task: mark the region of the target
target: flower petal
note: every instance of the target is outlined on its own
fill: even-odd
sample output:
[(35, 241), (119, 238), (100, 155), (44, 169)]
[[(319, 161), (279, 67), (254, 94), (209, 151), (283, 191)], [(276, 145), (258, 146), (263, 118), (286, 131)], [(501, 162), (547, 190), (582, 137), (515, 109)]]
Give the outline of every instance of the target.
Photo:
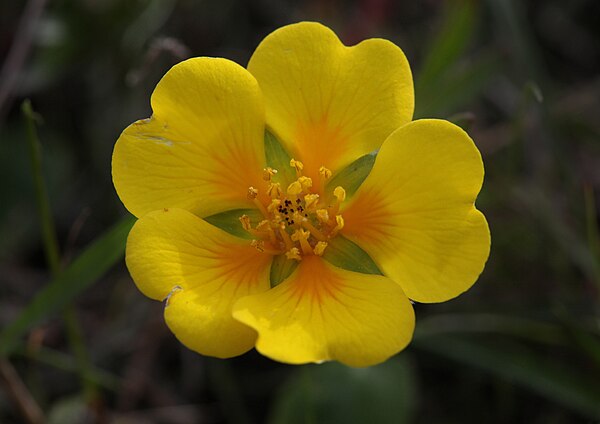
[(136, 222), (128, 237), (126, 253), (126, 262), (133, 279), (140, 290), (149, 297), (159, 300), (167, 299), (165, 317), (168, 325), (180, 341), (191, 349), (203, 354), (220, 357), (229, 357), (241, 354), (252, 348), (256, 337), (256, 332), (231, 318), (232, 304), (239, 298), (269, 289), (269, 266), (272, 258), (251, 247), (247, 240), (237, 238), (209, 224), (189, 212), (179, 209), (167, 209), (148, 213)]
[(384, 142), (371, 172), (343, 212), (345, 223), (342, 233), (365, 250), (385, 274), (400, 284), (409, 298), (421, 302), (438, 302), (450, 299), (467, 290), (479, 276), (489, 255), (490, 235), (485, 217), (473, 205), (483, 181), (483, 166), (480, 154), (470, 137), (460, 128), (444, 120), (419, 120), (406, 125), (395, 132)]
[(248, 207), (251, 203), (246, 198), (248, 186), (260, 184), (264, 158), (264, 105), (261, 92), (254, 77), (242, 67), (228, 60), (211, 58), (193, 58), (175, 65), (158, 83), (151, 100), (153, 116), (130, 125), (120, 136), (115, 146), (112, 163), (114, 184), (119, 196), (128, 210), (138, 218), (147, 212), (168, 207), (177, 207), (205, 216), (231, 209)]
[(294, 158), (304, 161), (305, 169), (310, 177), (316, 178), (321, 164), (334, 171), (363, 155), (377, 149), (392, 131), (411, 120), (414, 106), (413, 83), (409, 65), (401, 49), (385, 39), (368, 39), (355, 46), (347, 47), (342, 44), (333, 31), (319, 23), (303, 22), (282, 27), (266, 37), (257, 48), (248, 65), (248, 69), (257, 79), (265, 97), (267, 124), (284, 144)]
[(256, 348), (262, 354), (276, 360), (293, 364), (337, 360), (351, 366), (369, 366), (383, 361), (403, 349), (411, 340), (414, 328), (414, 313), (410, 303), (399, 286), (384, 276), (360, 274), (336, 268), (314, 255), (303, 259), (294, 273), (284, 282), (267, 292), (240, 299), (234, 306), (234, 317), (259, 332)]

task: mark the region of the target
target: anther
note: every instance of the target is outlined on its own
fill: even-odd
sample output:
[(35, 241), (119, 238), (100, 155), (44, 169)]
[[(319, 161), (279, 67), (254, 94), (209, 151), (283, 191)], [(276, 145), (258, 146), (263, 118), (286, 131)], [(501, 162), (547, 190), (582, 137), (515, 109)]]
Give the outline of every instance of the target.
[(337, 186), (334, 190), (334, 195), (340, 203), (344, 201), (346, 197), (346, 193), (343, 187), (339, 186)]
[(328, 179), (332, 176), (332, 172), (327, 168), (323, 166), (322, 165), (319, 169), (319, 173), (322, 178), (324, 179)]
[(316, 211), (317, 219), (322, 223), (327, 223), (329, 220), (329, 214), (327, 210), (325, 209), (319, 209)]
[(294, 159), (291, 159), (290, 162), (290, 166), (296, 169), (297, 174), (300, 175), (301, 175), (302, 171), (304, 166), (303, 163)]
[(291, 196), (295, 196), (300, 194), (303, 190), (301, 183), (299, 181), (295, 181), (289, 185), (287, 189), (287, 194)]
[(327, 239), (323, 234), (323, 233), (316, 228), (309, 220), (305, 218), (305, 219), (302, 220), (302, 226), (310, 232), (317, 240), (324, 241)]
[(331, 234), (335, 234), (339, 231), (344, 227), (344, 220), (342, 216), (340, 215), (336, 215), (335, 220), (336, 218), (336, 225), (333, 229)]
[(277, 170), (269, 167), (268, 167), (264, 169), (263, 170), (263, 180), (268, 181), (270, 181), (273, 176), (277, 173)]
[(310, 210), (316, 208), (318, 200), (319, 200), (319, 195), (317, 194), (308, 194), (304, 196), (305, 206), (305, 210)]
[(315, 246), (313, 250), (314, 254), (318, 256), (322, 256), (326, 247), (328, 246), (328, 243), (323, 241), (319, 241)]
[(258, 190), (255, 188), (251, 186), (248, 189), (247, 195), (249, 199), (253, 200), (254, 198), (255, 200), (258, 195)]
[(264, 241), (260, 240), (252, 240), (251, 242), (251, 246), (255, 247), (259, 252), (264, 252)]
[(294, 247), (290, 248), (285, 254), (288, 259), (294, 259), (299, 261), (303, 258), (300, 256), (300, 252), (298, 248)]
[(251, 226), (250, 219), (247, 215), (243, 214), (245, 215), (240, 216), (239, 219), (241, 223), (244, 230), (248, 231), (252, 228)]
[(312, 248), (308, 242), (308, 238), (311, 232), (299, 229), (292, 234), (291, 239), (294, 241), (298, 241), (302, 250), (303, 254), (308, 255), (312, 254)]
[(267, 194), (273, 199), (277, 199), (281, 197), (282, 193), (281, 189), (281, 185), (278, 183), (271, 183), (268, 188), (267, 190)]
[(308, 177), (302, 176), (300, 177), (299, 177), (297, 181), (299, 182), (302, 188), (302, 191), (306, 191), (309, 189), (308, 188), (312, 187), (312, 179)]

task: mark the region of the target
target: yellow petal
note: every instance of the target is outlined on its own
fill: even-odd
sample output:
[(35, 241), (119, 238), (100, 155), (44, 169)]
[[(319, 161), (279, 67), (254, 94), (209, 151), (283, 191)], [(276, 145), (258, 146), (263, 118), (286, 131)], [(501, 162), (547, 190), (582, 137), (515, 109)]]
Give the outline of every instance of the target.
[(454, 297), (470, 288), (482, 271), (489, 254), (491, 236), (485, 218), (473, 205), (482, 184), (484, 171), (480, 154), (470, 137), (460, 128), (446, 121), (438, 120), (421, 120), (412, 122), (395, 132), (384, 142), (370, 174), (342, 213), (346, 223), (342, 233), (361, 247), (371, 256), (383, 273), (399, 283), (409, 298), (421, 302), (440, 302)]
[(252, 348), (257, 334), (253, 330), (233, 319), (231, 315), (232, 304), (239, 298), (269, 289), (269, 269), (271, 258), (251, 247), (248, 241), (233, 236), (209, 224), (189, 212), (179, 209), (169, 209), (148, 213), (136, 222), (128, 238), (126, 252), (126, 262), (133, 279), (140, 290), (149, 297), (159, 300), (167, 299), (165, 318), (168, 325), (179, 340), (189, 348), (202, 354), (220, 357), (229, 357), (241, 354)]
[(255, 329), (259, 334), (256, 347), (259, 352), (277, 361), (295, 364), (336, 360), (351, 366), (370, 366), (381, 362), (403, 349), (411, 340), (414, 328), (414, 313), (410, 303), (399, 286), (386, 277), (355, 273), (337, 268), (327, 263), (317, 256), (308, 256), (303, 258), (295, 272), (281, 284), (266, 292), (240, 299), (234, 306), (234, 317)]
[(384, 39), (369, 39), (351, 47), (345, 47), (330, 29), (318, 23), (304, 22), (280, 28), (265, 38), (255, 51), (247, 67), (257, 79), (265, 97), (267, 124), (294, 157), (304, 163), (307, 175), (318, 182), (319, 169), (322, 165), (335, 172), (359, 157), (378, 148), (392, 131), (412, 119), (414, 102), (412, 76), (408, 62), (399, 47)]
[(257, 82), (248, 71), (231, 61), (212, 58), (194, 58), (175, 65), (158, 83), (151, 100), (153, 117), (131, 124), (120, 136), (115, 146), (112, 161), (114, 185), (120, 198), (131, 213), (139, 217), (148, 212), (166, 207), (177, 207), (205, 216), (231, 209), (247, 207), (252, 203), (246, 197), (248, 186), (260, 184), (264, 160), (264, 103)]

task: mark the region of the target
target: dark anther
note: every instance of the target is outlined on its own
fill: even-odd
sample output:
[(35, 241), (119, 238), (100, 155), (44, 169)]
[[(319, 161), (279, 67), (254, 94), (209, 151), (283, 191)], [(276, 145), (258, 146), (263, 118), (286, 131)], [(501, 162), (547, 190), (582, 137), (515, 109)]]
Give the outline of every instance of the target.
[(301, 203), (301, 200), (300, 199), (296, 199), (296, 203), (299, 204)]
[(290, 225), (293, 225), (294, 224), (294, 220), (291, 220), (290, 223)]
[(290, 209), (290, 213), (294, 213), (294, 209)]

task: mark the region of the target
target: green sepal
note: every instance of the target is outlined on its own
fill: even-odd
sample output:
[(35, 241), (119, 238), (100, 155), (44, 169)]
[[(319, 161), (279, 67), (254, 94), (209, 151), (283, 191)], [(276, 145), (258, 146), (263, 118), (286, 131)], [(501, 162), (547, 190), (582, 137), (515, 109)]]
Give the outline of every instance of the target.
[(290, 161), (292, 158), (282, 145), (275, 135), (272, 134), (269, 130), (265, 130), (264, 143), (266, 159), (266, 162), (268, 166), (278, 171), (276, 175), (273, 178), (274, 181), (281, 183), (283, 189), (285, 189), (287, 185), (296, 180), (296, 174), (294, 169), (290, 165)]
[(288, 259), (285, 254), (282, 255), (274, 256), (273, 259), (270, 272), (270, 284), (272, 288), (279, 284), (291, 275), (298, 265), (298, 261), (292, 259)]
[(336, 174), (327, 182), (325, 190), (326, 193), (332, 193), (337, 186), (343, 187), (348, 197), (352, 196), (369, 174), (375, 162), (376, 156), (374, 153), (370, 153), (359, 158)]
[(367, 274), (372, 274), (383, 275), (383, 274), (370, 256), (361, 248), (357, 244), (339, 235), (328, 241), (328, 245), (322, 257), (335, 266), (351, 271)]
[(213, 225), (235, 236), (247, 239), (251, 239), (253, 238), (248, 232), (244, 230), (239, 219), (243, 214), (247, 215), (254, 226), (264, 219), (261, 213), (256, 209), (235, 209), (205, 217), (204, 220)]

